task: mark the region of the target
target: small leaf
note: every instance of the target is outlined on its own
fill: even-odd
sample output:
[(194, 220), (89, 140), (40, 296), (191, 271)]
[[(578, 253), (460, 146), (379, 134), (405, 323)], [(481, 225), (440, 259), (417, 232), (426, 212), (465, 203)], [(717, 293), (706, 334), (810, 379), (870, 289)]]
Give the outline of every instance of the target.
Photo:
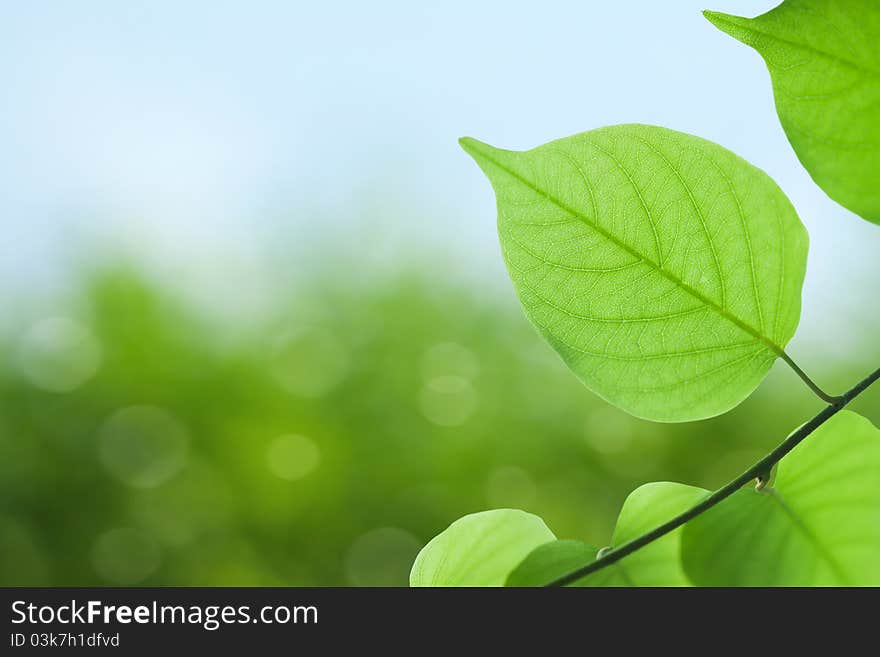
[[(681, 529), (677, 529), (616, 563), (574, 582), (573, 586), (586, 587), (610, 586), (615, 587), (640, 586), (686, 586), (690, 584), (681, 567), (679, 555)], [(670, 482), (657, 482), (644, 485), (632, 492), (626, 500), (618, 518), (611, 545), (617, 547), (657, 527), (696, 504), (708, 492), (702, 489)], [(512, 572), (506, 586), (543, 586), (592, 562), (597, 556), (596, 549), (578, 541), (554, 541), (538, 547)]]
[(880, 585), (880, 432), (867, 420), (854, 413), (843, 411), (828, 421), (780, 462), (774, 486), (758, 491), (750, 488), (742, 489), (720, 504), (686, 524), (682, 538), (682, 559), (685, 571), (695, 584), (711, 586), (783, 586)]
[(597, 549), (578, 540), (559, 540), (539, 546), (530, 553), (513, 571), (507, 579), (505, 586), (510, 587), (539, 587), (547, 584), (594, 561), (597, 554)]
[[(632, 586), (655, 587), (689, 586), (690, 582), (684, 573), (680, 561), (680, 539), (682, 530), (679, 528), (617, 562), (577, 582), (575, 586)], [(655, 482), (644, 485), (633, 491), (625, 501), (617, 521), (611, 545), (617, 547), (659, 526), (693, 506), (709, 492), (703, 489), (672, 482)]]
[(410, 575), (410, 586), (503, 586), (510, 572), (536, 547), (556, 539), (540, 517), (517, 510), (501, 509), (476, 513), (462, 517), (428, 543), (417, 556)]
[(527, 315), (575, 373), (592, 391), (636, 416), (661, 421), (697, 420), (720, 414), (737, 405), (755, 389), (797, 329), (808, 244), (807, 234), (786, 196), (766, 174), (715, 143), (667, 129), (642, 125), (621, 125), (594, 130), (522, 152), (500, 150), (469, 138), (460, 141), (492, 181), (498, 201), (498, 229), (505, 262)]
[(757, 50), (765, 60), (771, 76), (777, 111), (784, 129), (799, 159), (818, 185), (834, 200), (872, 222), (880, 223), (880, 56), (877, 44), (880, 39), (880, 4), (875, 0), (788, 0), (763, 15), (750, 19), (714, 12), (704, 13), (716, 27)]

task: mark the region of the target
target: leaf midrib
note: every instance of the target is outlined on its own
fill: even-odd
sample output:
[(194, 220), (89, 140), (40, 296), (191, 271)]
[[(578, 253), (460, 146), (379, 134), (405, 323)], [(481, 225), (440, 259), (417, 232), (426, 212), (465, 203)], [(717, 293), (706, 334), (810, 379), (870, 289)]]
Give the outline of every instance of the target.
[(472, 154), (476, 153), (533, 191), (582, 222), (614, 244), (634, 257), (641, 259), (657, 272), (719, 315), (764, 344), (780, 357), (785, 353), (783, 348), (745, 321), (725, 309), (696, 289), (687, 284), (679, 277), (661, 266), (605, 229), (593, 222), (579, 211), (570, 207), (559, 199), (541, 189), (517, 172), (506, 166), (479, 147), (483, 143), (471, 138), (462, 138), (460, 142), (463, 148)]

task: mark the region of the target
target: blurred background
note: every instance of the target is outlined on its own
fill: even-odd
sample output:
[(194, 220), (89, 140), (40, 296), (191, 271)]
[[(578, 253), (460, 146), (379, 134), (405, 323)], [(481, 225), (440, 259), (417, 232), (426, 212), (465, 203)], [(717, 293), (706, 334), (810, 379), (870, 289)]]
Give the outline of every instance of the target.
[[(0, 585), (403, 585), (419, 547), (459, 516), (489, 507), (517, 507), (542, 515), (558, 536), (606, 544), (622, 499), (639, 484), (660, 478), (714, 488), (745, 468), (821, 407), (793, 374), (778, 365), (753, 397), (724, 418), (684, 425), (661, 425), (628, 418), (581, 387), (527, 323), (505, 275), (496, 241), (494, 199), (488, 184), (455, 142), (464, 133), (507, 148), (523, 148), (602, 125), (634, 121), (664, 125), (718, 141), (769, 172), (789, 195), (813, 237), (801, 328), (789, 351), (825, 388), (839, 392), (880, 363), (879, 312), (868, 300), (878, 273), (879, 230), (831, 203), (802, 170), (777, 123), (766, 71), (758, 55), (716, 31), (700, 16), (703, 2), (457, 2), (421, 7), (411, 3), (189, 2), (119, 3), (109, 1), (5, 3), (0, 16), (0, 223)], [(771, 2), (722, 0), (710, 8), (754, 16), (772, 7)], [(855, 409), (880, 422), (880, 389), (860, 398)]]

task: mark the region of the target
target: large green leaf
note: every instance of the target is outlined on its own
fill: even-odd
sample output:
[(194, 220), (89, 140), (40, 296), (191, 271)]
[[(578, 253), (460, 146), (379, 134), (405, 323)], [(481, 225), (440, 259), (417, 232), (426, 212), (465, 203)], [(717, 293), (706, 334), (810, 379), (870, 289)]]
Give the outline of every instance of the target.
[(503, 254), (515, 287), (528, 316), (576, 374), (597, 394), (636, 416), (663, 421), (697, 420), (725, 412), (743, 400), (760, 382), (793, 335), (798, 323), (808, 237), (788, 199), (767, 175), (724, 148), (699, 138), (663, 128), (641, 125), (621, 125), (590, 131), (522, 152), (497, 149), (467, 137), (460, 141), (492, 181), (498, 201), (498, 227)]
[[(586, 587), (607, 586), (686, 586), (690, 584), (681, 567), (679, 558), (681, 529), (677, 529), (619, 561), (578, 581), (573, 585)], [(696, 504), (708, 492), (702, 489), (672, 482), (656, 482), (641, 486), (629, 495), (620, 512), (612, 539), (612, 547), (617, 547), (657, 527)], [(514, 571), (508, 579), (508, 586), (533, 586), (548, 583), (592, 561), (596, 555), (596, 549), (575, 541), (557, 541), (536, 548)]]
[(519, 510), (499, 509), (472, 514), (462, 517), (428, 543), (417, 556), (410, 575), (410, 586), (503, 586), (509, 573), (537, 546), (556, 539), (541, 518)]
[(835, 416), (802, 443), (780, 462), (774, 486), (763, 490), (743, 489), (686, 525), (682, 537), (682, 559), (685, 571), (695, 584), (715, 586), (779, 586), (880, 585), (880, 432), (867, 420), (854, 413), (844, 411)]
[(757, 50), (765, 60), (771, 75), (777, 111), (789, 140), (802, 163), (819, 186), (832, 198), (870, 221), (880, 223), (880, 68), (880, 3), (875, 0), (787, 0), (767, 13), (752, 19), (706, 11), (707, 18), (720, 29)]

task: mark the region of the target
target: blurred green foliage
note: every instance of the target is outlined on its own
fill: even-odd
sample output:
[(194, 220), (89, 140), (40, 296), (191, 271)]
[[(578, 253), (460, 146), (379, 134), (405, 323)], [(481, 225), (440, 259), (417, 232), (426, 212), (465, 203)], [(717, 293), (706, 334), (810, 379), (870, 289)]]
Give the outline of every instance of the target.
[[(614, 409), (582, 387), (526, 322), (512, 296), (474, 283), (468, 289), (420, 271), (401, 272), (355, 287), (331, 276), (290, 295), (269, 318), (232, 334), (215, 318), (188, 305), (163, 286), (130, 270), (115, 268), (84, 277), (81, 293), (52, 317), (32, 318), (2, 339), (0, 376), (0, 585), (404, 585), (415, 554), (424, 543), (462, 515), (487, 508), (516, 507), (541, 515), (559, 538), (579, 538), (598, 546), (607, 541), (623, 498), (641, 482), (671, 480), (711, 488), (736, 475), (821, 406), (790, 372), (778, 366), (755, 396), (729, 415), (696, 424), (667, 425), (638, 421)], [(854, 407), (877, 421), (876, 392)]]

